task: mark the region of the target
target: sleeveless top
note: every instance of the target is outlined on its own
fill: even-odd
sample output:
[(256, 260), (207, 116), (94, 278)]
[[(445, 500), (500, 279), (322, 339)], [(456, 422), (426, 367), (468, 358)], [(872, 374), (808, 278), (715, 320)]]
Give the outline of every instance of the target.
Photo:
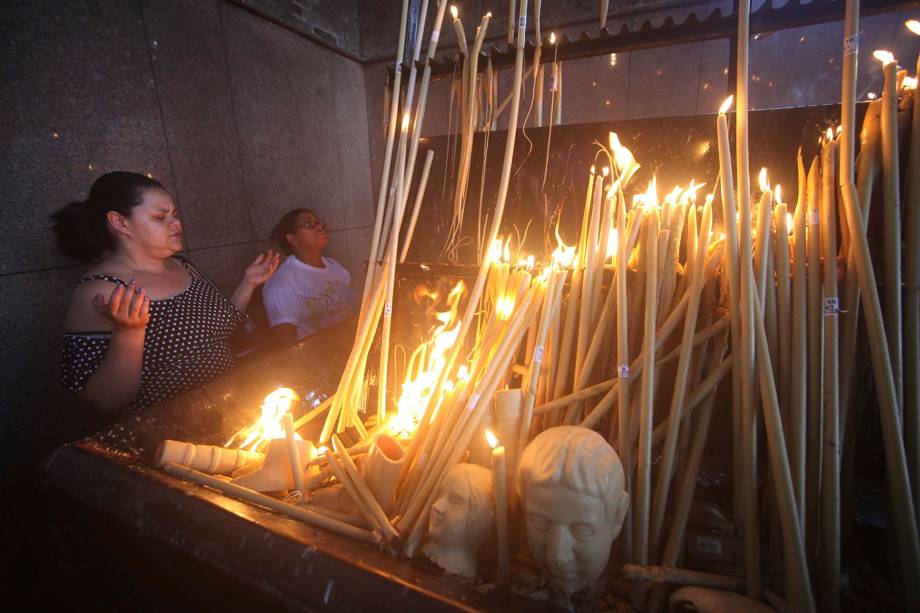
[[(187, 287), (171, 297), (150, 301), (149, 318), (145, 333), (140, 387), (134, 402), (126, 410), (135, 411), (173, 396), (183, 390), (203, 383), (233, 367), (235, 360), (229, 346), (229, 338), (244, 317), (228, 299), (189, 262), (183, 258), (177, 258), (190, 274), (190, 281)], [(89, 377), (103, 361), (111, 336), (111, 331), (65, 333), (63, 347), (63, 385), (75, 393), (83, 390)], [(119, 285), (127, 285), (126, 281), (107, 275), (98, 274), (83, 277), (80, 281), (103, 280)]]

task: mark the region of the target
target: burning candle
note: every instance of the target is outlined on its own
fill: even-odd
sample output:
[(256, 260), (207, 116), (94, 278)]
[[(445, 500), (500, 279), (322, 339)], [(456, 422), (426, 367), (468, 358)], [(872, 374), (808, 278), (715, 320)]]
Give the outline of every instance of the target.
[(806, 230), (804, 185), (806, 178), (803, 161), (799, 155), (799, 169), (800, 193), (793, 220), (793, 248), (794, 252), (792, 280), (792, 326), (790, 348), (790, 389), (788, 394), (789, 404), (790, 457), (800, 525), (805, 535), (805, 470), (807, 383), (808, 354), (806, 325), (807, 319), (806, 253), (805, 230)]
[(302, 496), (306, 495), (303, 479), (303, 475), (304, 465), (301, 461), (294, 430), (293, 419), (290, 410), (283, 415), (283, 425), (289, 458), (293, 477), (294, 489)]
[[(740, 304), (741, 299), (739, 269), (737, 213), (736, 208), (730, 144), (726, 113), (733, 103), (733, 96), (729, 96), (720, 107), (717, 119), (717, 131), (721, 190), (725, 236), (723, 250), (727, 252), (726, 265), (731, 305)], [(741, 317), (740, 308), (731, 308), (732, 370), (733, 405), (732, 410), (733, 437), (735, 441), (740, 441), (742, 429), (742, 403), (741, 394), (742, 386)], [(737, 518), (742, 515), (743, 500), (741, 483), (743, 459), (743, 447), (737, 443), (733, 448), (733, 458), (732, 462), (734, 478), (733, 497), (733, 513)]]
[(505, 447), (499, 444), (498, 439), (490, 430), (486, 430), (486, 436), (489, 446), (493, 449), (491, 458), (493, 474), (493, 485), (495, 500), (495, 510), (497, 534), (497, 547), (498, 579), (503, 582), (508, 580), (509, 576), (510, 556), (508, 526), (507, 484), (505, 453)]
[(903, 420), (903, 368), (901, 286), (901, 219), (897, 113), (898, 113), (897, 82), (898, 65), (890, 51), (874, 51), (874, 57), (883, 63), (884, 84), (882, 96), (881, 121), (883, 209), (883, 232), (885, 312), (884, 319), (900, 415)]
[(652, 435), (654, 400), (657, 298), (657, 282), (658, 264), (657, 260), (659, 227), (657, 209), (651, 206), (647, 214), (647, 229), (643, 246), (647, 257), (646, 277), (644, 337), (643, 345), (644, 363), (640, 405), (641, 405), (638, 465), (636, 484), (634, 547), (633, 557), (636, 563), (644, 564), (648, 563), (649, 543), (649, 535)]
[(758, 208), (758, 214), (757, 227), (754, 245), (754, 260), (757, 288), (759, 293), (761, 310), (763, 309), (766, 299), (767, 289), (766, 285), (767, 281), (768, 255), (770, 251), (770, 233), (773, 208), (773, 193), (767, 178), (767, 168), (762, 168), (759, 174), (759, 182), (762, 193)]
[(824, 435), (821, 487), (821, 530), (819, 538), (821, 550), (821, 590), (826, 602), (838, 601), (841, 547), (840, 542), (840, 446), (838, 360), (839, 356), (838, 335), (838, 322), (839, 300), (837, 294), (836, 192), (835, 169), (837, 145), (829, 129), (822, 153), (821, 237), (824, 266), (823, 279), (825, 294), (823, 311), (824, 333), (824, 360), (823, 401)]
[(789, 236), (790, 221), (786, 203), (782, 202), (780, 186), (776, 185), (774, 196), (776, 206), (774, 212), (775, 237), (774, 246), (774, 257), (776, 276), (776, 293), (777, 309), (779, 362), (780, 398), (781, 406), (788, 411), (789, 403), (789, 385), (790, 371), (784, 366), (790, 363), (791, 323), (791, 315), (792, 309), (791, 294)]

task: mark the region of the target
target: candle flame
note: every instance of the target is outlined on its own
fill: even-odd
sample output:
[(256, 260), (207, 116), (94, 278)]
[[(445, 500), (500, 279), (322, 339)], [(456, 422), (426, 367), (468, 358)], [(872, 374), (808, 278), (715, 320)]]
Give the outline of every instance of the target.
[(869, 100), (873, 100), (877, 99), (878, 95), (873, 92), (869, 92), (867, 95), (867, 97)]
[(491, 12), (487, 12), (485, 16), (486, 18), (491, 19), (492, 15), (492, 13)]
[(618, 228), (611, 228), (609, 232), (607, 244), (607, 250), (606, 254), (608, 259), (615, 258), (617, 253), (618, 243)]
[(726, 113), (733, 104), (734, 96), (730, 94), (725, 100), (722, 104), (719, 109), (719, 113), (722, 114)]
[(452, 16), (452, 18), (456, 20), (458, 17), (458, 10), (456, 6), (455, 5), (451, 5), (450, 7), (450, 11)]
[(622, 145), (616, 133), (611, 131), (609, 134), (609, 142), (610, 148), (614, 155), (614, 162), (618, 175), (622, 180), (624, 186), (639, 167), (631, 151)]
[(909, 20), (905, 22), (905, 26), (913, 33), (920, 36), (920, 21), (916, 20)]
[(489, 429), (485, 429), (485, 436), (490, 447), (490, 448), (495, 449), (499, 444), (499, 440)]
[(501, 262), (502, 256), (502, 246), (503, 242), (501, 238), (499, 237), (494, 239), (490, 247), (488, 257), (488, 261), (492, 264), (496, 264)]
[(787, 232), (793, 227), (794, 223), (794, 218), (792, 213), (787, 212), (786, 215), (786, 228)]
[(595, 165), (591, 164), (593, 165), (590, 168), (590, 174), (592, 175), (596, 174), (596, 169)]
[[(270, 393), (264, 398), (259, 419), (236, 433), (225, 443), (225, 447), (233, 446), (251, 451), (256, 451), (264, 444), (271, 440), (285, 437), (282, 421), (285, 414), (289, 412), (292, 402), (299, 399), (298, 395), (290, 388), (282, 387)], [(295, 439), (300, 437), (295, 434)]]
[[(460, 330), (460, 324), (457, 320), (458, 307), (465, 288), (464, 282), (458, 281), (448, 295), (447, 302), (448, 310), (436, 313), (435, 318), (439, 323), (432, 331), (429, 339), (417, 347), (408, 360), (406, 380), (402, 384), (396, 412), (390, 420), (388, 427), (391, 433), (398, 436), (410, 436), (418, 427), (431, 396), (444, 369), (448, 366), (447, 357), (457, 340)], [(461, 373), (463, 366), (458, 371), (458, 378), (462, 378)]]
[(781, 195), (781, 185), (777, 184), (774, 189), (774, 204), (778, 204), (782, 202)]
[(891, 52), (886, 50), (876, 50), (872, 55), (884, 65), (882, 66), (886, 66), (891, 63), (895, 62), (895, 58)]
[(555, 32), (550, 33), (549, 42), (552, 46), (553, 45), (556, 43), (556, 36)]
[(515, 297), (511, 295), (506, 294), (499, 297), (496, 303), (495, 308), (496, 315), (499, 320), (505, 321), (509, 320), (514, 311), (515, 301)]
[(825, 138), (827, 142), (833, 141), (834, 137), (834, 133), (832, 128), (828, 127), (825, 134)]
[(905, 89), (909, 89), (913, 90), (917, 88), (918, 82), (917, 77), (904, 77), (902, 84)]
[(688, 187), (681, 195), (680, 203), (686, 206), (691, 203), (696, 203), (698, 190), (705, 186), (705, 183), (697, 184), (695, 183), (695, 179), (691, 179), (690, 185)]
[(767, 179), (767, 169), (764, 167), (762, 167), (759, 174), (759, 185), (762, 192), (766, 192), (770, 189), (770, 185)]
[(552, 257), (554, 263), (558, 268), (565, 269), (570, 269), (574, 262), (576, 249), (574, 245), (570, 247), (564, 244), (560, 244), (560, 246), (553, 252)]
[(535, 256), (531, 254), (527, 256), (521, 256), (518, 260), (516, 266), (519, 268), (529, 270), (533, 269), (535, 265)]
[(406, 112), (403, 117), (402, 124), (402, 130), (403, 132), (407, 132), (409, 127), (410, 121), (410, 113)]
[(658, 202), (657, 180), (657, 176), (653, 176), (649, 184), (645, 195), (646, 199), (645, 205), (649, 207), (653, 207), (657, 206)]

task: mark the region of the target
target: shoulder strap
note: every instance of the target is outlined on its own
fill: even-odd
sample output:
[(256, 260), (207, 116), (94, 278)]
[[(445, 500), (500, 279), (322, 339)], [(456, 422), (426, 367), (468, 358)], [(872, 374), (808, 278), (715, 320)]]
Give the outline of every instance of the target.
[(88, 281), (95, 280), (102, 280), (107, 281), (113, 283), (117, 285), (122, 285), (127, 286), (128, 284), (123, 280), (119, 278), (109, 275), (103, 274), (94, 274), (92, 275), (87, 275), (81, 278), (78, 284)]
[(213, 282), (209, 277), (205, 274), (190, 260), (180, 255), (175, 256), (186, 269), (195, 277), (200, 279), (206, 283), (216, 292), (224, 298), (243, 318), (246, 326), (250, 325), (251, 319), (248, 313), (239, 310), (233, 303)]

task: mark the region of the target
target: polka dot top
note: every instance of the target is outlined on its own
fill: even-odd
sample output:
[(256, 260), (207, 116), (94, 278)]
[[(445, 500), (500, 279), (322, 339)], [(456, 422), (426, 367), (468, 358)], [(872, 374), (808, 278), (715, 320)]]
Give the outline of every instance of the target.
[[(189, 272), (191, 279), (189, 285), (179, 293), (167, 298), (150, 302), (150, 318), (146, 327), (140, 388), (134, 403), (126, 410), (135, 411), (173, 396), (184, 389), (201, 384), (230, 369), (235, 361), (229, 347), (229, 338), (244, 317), (230, 301), (185, 259), (177, 258)], [(75, 392), (83, 390), (90, 375), (102, 364), (112, 332), (93, 332), (65, 333), (63, 347), (63, 386)], [(79, 281), (104, 280), (119, 285), (128, 285), (123, 280), (107, 275), (87, 275)]]

